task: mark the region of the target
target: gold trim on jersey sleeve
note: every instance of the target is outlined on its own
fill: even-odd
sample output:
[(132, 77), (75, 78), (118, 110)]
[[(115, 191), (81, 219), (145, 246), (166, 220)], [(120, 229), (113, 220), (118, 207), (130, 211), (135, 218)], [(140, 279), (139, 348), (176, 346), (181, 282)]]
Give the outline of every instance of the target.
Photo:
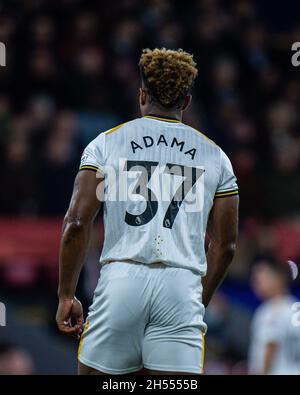
[(235, 190), (230, 190), (221, 192), (217, 192), (214, 197), (216, 198), (227, 197), (237, 195), (239, 194), (239, 190), (237, 189), (233, 189)]
[(89, 165), (83, 165), (81, 166), (80, 166), (79, 170), (92, 170), (97, 172), (98, 170), (101, 171), (97, 166)]

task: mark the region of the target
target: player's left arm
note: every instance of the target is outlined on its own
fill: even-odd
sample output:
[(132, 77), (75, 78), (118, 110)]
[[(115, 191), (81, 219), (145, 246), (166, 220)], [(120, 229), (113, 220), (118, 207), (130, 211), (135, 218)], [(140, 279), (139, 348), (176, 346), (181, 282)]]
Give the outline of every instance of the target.
[(96, 192), (101, 193), (101, 187), (103, 190), (103, 178), (97, 178), (95, 172), (90, 170), (81, 170), (77, 175), (69, 208), (64, 219), (60, 248), (59, 271), (59, 285), (58, 290), (59, 304), (56, 317), (57, 324), (60, 331), (66, 334), (78, 337), (81, 332), (84, 320), (81, 303), (75, 298), (75, 293), (80, 273), (88, 248), (93, 222), (101, 206), (101, 199), (98, 199)]
[(220, 199), (216, 199), (209, 218), (207, 231), (210, 241), (207, 253), (207, 272), (202, 281), (203, 289), (203, 293), (202, 297), (204, 306), (208, 305), (214, 293), (221, 283), (233, 258), (235, 251), (238, 232), (238, 215), (239, 197), (237, 195)]
[(235, 252), (238, 232), (238, 211), (239, 203), (238, 188), (236, 180), (230, 160), (224, 152), (220, 149), (220, 176), (218, 186), (215, 195), (214, 203), (208, 220), (207, 231), (210, 241), (209, 247), (207, 253), (207, 272), (202, 282), (203, 286), (203, 302), (206, 307), (210, 301), (213, 294), (222, 281), (233, 258)]

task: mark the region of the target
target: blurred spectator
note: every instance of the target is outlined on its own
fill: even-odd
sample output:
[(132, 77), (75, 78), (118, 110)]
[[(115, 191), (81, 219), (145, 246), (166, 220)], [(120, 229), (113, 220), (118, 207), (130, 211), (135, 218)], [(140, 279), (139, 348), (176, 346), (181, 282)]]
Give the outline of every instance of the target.
[(293, 307), (298, 300), (292, 296), (289, 289), (293, 277), (297, 277), (297, 269), (294, 263), (291, 263), (295, 268), (292, 273), (288, 263), (282, 263), (270, 258), (266, 258), (257, 262), (253, 270), (251, 282), (255, 293), (263, 302), (256, 311), (253, 318), (249, 358), (249, 369), (252, 374), (291, 375), (291, 374), (300, 375), (300, 334), (298, 326), (294, 322), (292, 317), (295, 311)]
[(35, 369), (33, 361), (29, 353), (16, 345), (8, 343), (2, 343), (0, 346), (0, 375), (27, 375), (34, 374)]
[[(165, 0), (155, 0), (143, 3), (133, 0), (121, 0), (117, 6), (110, 2), (100, 14), (100, 2), (85, 3), (81, 0), (62, 0), (55, 5), (55, 15), (48, 0), (35, 3), (30, 1), (18, 6), (18, 19), (15, 7), (4, 6), (1, 18), (0, 39), (9, 45), (9, 64), (0, 74), (3, 85), (0, 97), (0, 147), (4, 164), (3, 172), (16, 171), (17, 162), (25, 185), (18, 195), (18, 203), (14, 202), (16, 191), (10, 184), (5, 197), (12, 202), (0, 208), (3, 214), (8, 207), (11, 214), (23, 212), (52, 214), (62, 214), (67, 204), (59, 196), (56, 210), (49, 202), (53, 197), (46, 185), (60, 185), (62, 179), (67, 180), (75, 174), (81, 150), (89, 138), (123, 120), (138, 116), (138, 98), (139, 77), (137, 63), (142, 46), (184, 47), (193, 52), (199, 65), (199, 78), (195, 87), (195, 101), (191, 112), (185, 118), (217, 141), (232, 157), (234, 166), (240, 182), (242, 198), (241, 213), (242, 220), (252, 215), (269, 219), (293, 215), (298, 211), (296, 186), (299, 181), (299, 140), (298, 136), (299, 120), (297, 110), (300, 101), (299, 76), (287, 68), (285, 58), (289, 44), (286, 31), (276, 31), (276, 41), (269, 26), (257, 18), (259, 11), (252, 2), (245, 0), (233, 6), (216, 0), (212, 1), (194, 2), (182, 14), (182, 3)], [(81, 126), (69, 125), (68, 137), (56, 127), (62, 109), (73, 109), (69, 116), (79, 120)], [(270, 199), (279, 184), (284, 191), (288, 184), (295, 186), (285, 193), (276, 193), (276, 199)], [(21, 114), (25, 126), (20, 134), (15, 129)], [(296, 37), (299, 25), (290, 26), (289, 37)], [(72, 184), (68, 182), (64, 187), (65, 196), (69, 196)], [(41, 189), (41, 168), (48, 177)], [(87, 127), (98, 129), (87, 132)], [(99, 129), (95, 124), (99, 118)]]

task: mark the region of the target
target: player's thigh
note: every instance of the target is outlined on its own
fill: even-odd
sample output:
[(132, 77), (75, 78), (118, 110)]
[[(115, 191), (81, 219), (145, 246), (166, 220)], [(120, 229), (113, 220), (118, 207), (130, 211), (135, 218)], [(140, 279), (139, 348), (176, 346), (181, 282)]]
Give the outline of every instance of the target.
[(163, 376), (170, 375), (196, 375), (196, 373), (182, 372), (178, 372), (160, 371), (154, 370), (144, 369), (144, 373), (142, 374), (149, 375), (165, 375)]
[(167, 327), (162, 327), (157, 330), (149, 332), (145, 335), (143, 350), (143, 357), (144, 367), (149, 370), (149, 374), (160, 374), (159, 372), (169, 375), (172, 374), (195, 374), (199, 375), (203, 373), (204, 369), (204, 352), (205, 354), (203, 335), (200, 328), (192, 329), (186, 325), (185, 328)]
[(104, 375), (106, 374), (100, 371), (90, 367), (86, 365), (85, 365), (79, 361), (78, 362), (78, 375)]
[(131, 264), (114, 263), (105, 266), (102, 272), (99, 283), (95, 291), (94, 301), (89, 311), (86, 328), (82, 336), (78, 353), (78, 359), (82, 364), (103, 372), (111, 374), (124, 374), (139, 370), (142, 365), (142, 345), (147, 313), (147, 302), (145, 292), (145, 279), (142, 272), (140, 275), (138, 267), (127, 267)]
[(145, 368), (158, 374), (157, 372), (164, 372), (164, 374), (177, 373), (183, 374), (188, 373), (200, 374), (203, 372), (204, 356), (204, 332), (206, 327), (203, 322), (204, 308), (201, 302), (201, 280), (199, 275), (184, 269), (180, 269), (168, 268), (162, 272), (154, 290), (155, 298), (150, 311), (151, 320), (146, 328), (143, 347), (143, 359)]
[[(107, 373), (105, 373), (90, 367), (80, 362), (78, 362), (78, 375), (107, 375)], [(146, 373), (144, 369), (140, 369), (142, 370), (136, 372), (130, 373), (128, 374), (130, 375), (132, 374), (137, 375), (152, 374), (150, 373)]]

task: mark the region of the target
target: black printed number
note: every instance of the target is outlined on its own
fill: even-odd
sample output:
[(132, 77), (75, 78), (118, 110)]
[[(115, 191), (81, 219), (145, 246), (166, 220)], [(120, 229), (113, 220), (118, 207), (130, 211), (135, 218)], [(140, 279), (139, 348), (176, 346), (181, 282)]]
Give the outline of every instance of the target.
[[(153, 219), (157, 212), (158, 208), (158, 202), (155, 193), (149, 188), (147, 186), (159, 162), (145, 161), (127, 161), (125, 164), (125, 171), (141, 171), (134, 193), (144, 197), (146, 204), (146, 208), (142, 214), (134, 215), (126, 211), (125, 217), (125, 221), (128, 225), (135, 226), (145, 225)], [(176, 217), (179, 211), (181, 205), (185, 197), (203, 173), (203, 169), (167, 163), (163, 172), (172, 175), (178, 175), (178, 170), (184, 178), (182, 184), (178, 187), (168, 207), (163, 220), (163, 227), (172, 229)], [(173, 171), (175, 167), (176, 172)]]
[[(127, 161), (125, 164), (125, 170), (128, 171), (132, 170), (134, 168), (135, 171), (141, 171), (141, 174), (137, 182), (135, 193), (143, 196), (146, 202), (146, 208), (143, 213), (138, 215), (134, 215), (126, 211), (125, 221), (128, 225), (135, 226), (139, 226), (144, 225), (151, 221), (157, 212), (158, 206), (157, 198), (153, 192), (146, 186), (148, 183), (154, 171), (158, 164), (158, 162), (144, 161)], [(144, 181), (147, 184), (143, 185)]]

